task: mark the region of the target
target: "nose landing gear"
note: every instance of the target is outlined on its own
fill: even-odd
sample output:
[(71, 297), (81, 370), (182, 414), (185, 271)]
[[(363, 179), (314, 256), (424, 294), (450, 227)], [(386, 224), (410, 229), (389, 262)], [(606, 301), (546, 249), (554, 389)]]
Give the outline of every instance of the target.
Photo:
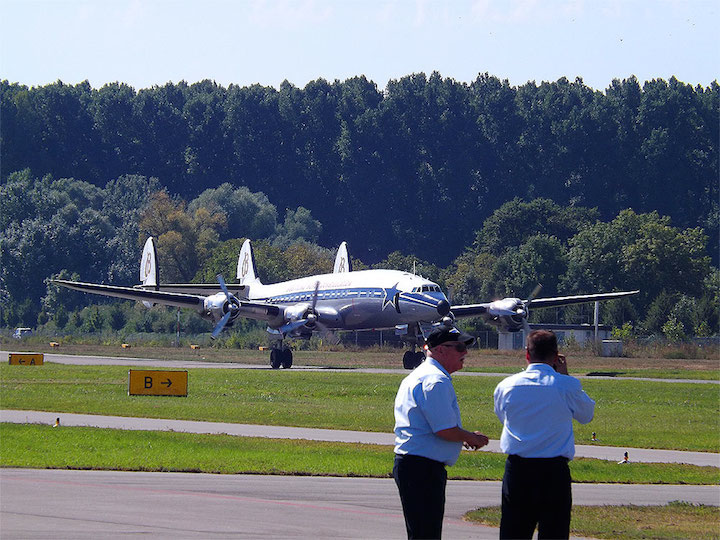
[(412, 350), (406, 351), (403, 356), (403, 368), (410, 370), (414, 369), (420, 365), (425, 359), (425, 355), (423, 351), (414, 351), (414, 346)]
[(272, 348), (270, 356), (270, 364), (273, 369), (278, 369), (281, 367), (285, 369), (288, 369), (292, 367), (293, 359), (292, 351), (289, 347), (282, 347)]

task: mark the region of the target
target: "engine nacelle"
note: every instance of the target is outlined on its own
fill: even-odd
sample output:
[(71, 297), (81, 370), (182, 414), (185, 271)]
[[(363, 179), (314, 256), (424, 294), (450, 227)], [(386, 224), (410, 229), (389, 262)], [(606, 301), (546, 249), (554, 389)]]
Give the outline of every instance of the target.
[(287, 306), (284, 311), (284, 315), (285, 321), (290, 323), (309, 318), (307, 316), (313, 315), (312, 310), (312, 306), (309, 304), (303, 303)]
[[(218, 323), (222, 318), (226, 314), (231, 310), (230, 302), (224, 293), (221, 292), (207, 297), (204, 302), (204, 310), (202, 314), (203, 318), (209, 319), (215, 323)], [(237, 317), (238, 313), (235, 314), (228, 323), (229, 326), (236, 317)]]
[(528, 315), (528, 311), (524, 301), (518, 298), (505, 298), (505, 299), (494, 301), (489, 306), (485, 316), (486, 322), (510, 332), (516, 332), (522, 330), (524, 326), (524, 321)]

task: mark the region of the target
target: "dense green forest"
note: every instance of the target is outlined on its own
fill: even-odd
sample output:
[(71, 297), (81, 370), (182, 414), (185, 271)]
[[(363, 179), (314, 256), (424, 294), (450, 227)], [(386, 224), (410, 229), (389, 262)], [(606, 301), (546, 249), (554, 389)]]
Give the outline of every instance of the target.
[(718, 331), (718, 228), (718, 158), (720, 86), (693, 87), (676, 80), (616, 80), (602, 93), (586, 86), (581, 80), (531, 83), (516, 87), (485, 73), (469, 84), (422, 73), (391, 81), (383, 91), (362, 76), (333, 84), (319, 78), (300, 89), (285, 81), (280, 88), (223, 86), (210, 82), (170, 84), (137, 91), (121, 82), (94, 89), (87, 82), (72, 86), (59, 82), (38, 88), (0, 81), (0, 322), (7, 326), (45, 324), (77, 315), (89, 299), (48, 288), (45, 280), (54, 274), (117, 284), (136, 284), (139, 250), (147, 234), (157, 236), (162, 279), (210, 281), (218, 270), (231, 277), (242, 238), (255, 239), (259, 268), (267, 282), (330, 269), (334, 250), (345, 239), (358, 266), (413, 268), (452, 290), (455, 302), (477, 301), (508, 294), (527, 295), (538, 281), (544, 285), (543, 295), (641, 288), (639, 297), (604, 307), (606, 323), (619, 325), (628, 320), (648, 332), (657, 332), (670, 321), (691, 333), (706, 334)]

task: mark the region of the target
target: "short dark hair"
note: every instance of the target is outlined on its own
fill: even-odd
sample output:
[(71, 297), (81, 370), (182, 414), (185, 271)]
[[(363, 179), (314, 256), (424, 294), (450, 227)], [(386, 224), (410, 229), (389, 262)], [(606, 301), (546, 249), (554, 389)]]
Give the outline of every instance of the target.
[(529, 354), (532, 359), (536, 359), (541, 361), (545, 361), (558, 353), (557, 338), (553, 331), (545, 330), (536, 330), (529, 333), (526, 340), (526, 346)]

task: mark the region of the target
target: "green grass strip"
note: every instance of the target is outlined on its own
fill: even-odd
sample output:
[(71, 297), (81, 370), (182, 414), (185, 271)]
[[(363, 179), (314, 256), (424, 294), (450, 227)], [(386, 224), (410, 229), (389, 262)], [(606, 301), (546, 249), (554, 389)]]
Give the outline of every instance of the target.
[[(171, 397), (127, 396), (128, 367), (115, 366), (76, 366), (47, 363), (36, 367), (0, 365), (0, 406), (9, 409), (34, 410), (127, 416), (260, 424), (387, 432), (393, 428), (393, 402), (402, 375), (334, 372), (304, 372), (300, 370), (189, 369), (189, 395), (185, 398)], [(583, 386), (597, 404), (595, 419), (588, 425), (575, 424), (576, 442), (588, 442), (594, 430), (603, 445), (614, 446), (720, 452), (717, 420), (720, 415), (720, 402), (717, 385), (619, 380), (584, 380)], [(492, 393), (500, 377), (454, 377), (464, 427), (479, 430), (492, 438), (499, 438), (501, 426), (493, 411)]]
[[(387, 477), (391, 473), (393, 458), (392, 447), (387, 446), (309, 441), (191, 434), (174, 432), (130, 431), (94, 428), (14, 424), (0, 424), (0, 465), (6, 467), (229, 473)], [(572, 477), (576, 482), (698, 484), (720, 484), (720, 469), (676, 464), (635, 464), (620, 466), (613, 462), (591, 459), (579, 459), (571, 462)], [(484, 452), (463, 452), (456, 465), (448, 469), (450, 478), (476, 480), (501, 480), (504, 470), (505, 455)]]
[[(696, 505), (678, 501), (662, 506), (636, 506), (632, 505), (610, 506), (573, 506), (571, 524), (571, 535), (584, 536), (601, 539), (669, 539), (690, 538), (700, 540), (718, 539), (720, 529), (720, 514), (716, 506)], [(499, 528), (501, 514), (500, 507), (484, 507), (470, 512), (464, 516), (467, 520)]]

